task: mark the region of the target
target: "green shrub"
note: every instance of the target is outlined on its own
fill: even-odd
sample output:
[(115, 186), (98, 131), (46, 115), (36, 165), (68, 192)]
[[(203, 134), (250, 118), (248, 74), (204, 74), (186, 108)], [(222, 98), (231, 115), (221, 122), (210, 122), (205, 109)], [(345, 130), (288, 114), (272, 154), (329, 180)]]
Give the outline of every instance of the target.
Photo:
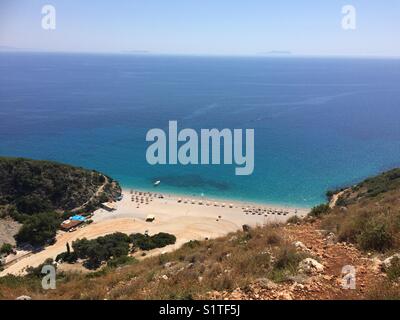
[(377, 209), (365, 208), (360, 209), (353, 209), (352, 207), (350, 212), (340, 213), (337, 212), (324, 218), (324, 220), (321, 226), (329, 229), (338, 234), (338, 240), (353, 243), (363, 250), (372, 250), (382, 252), (395, 247), (399, 245), (396, 240), (400, 228), (397, 220), (399, 216), (396, 212), (382, 212), (381, 208)]
[(334, 196), (335, 192), (333, 190), (329, 190), (326, 192), (326, 196), (329, 200)]
[(299, 263), (305, 256), (297, 252), (295, 248), (291, 247), (283, 247), (279, 252), (275, 260), (274, 264), (274, 268), (282, 270), (283, 269), (288, 269), (292, 271), (296, 270)]
[(1, 247), (0, 250), (0, 254), (5, 254), (7, 255), (13, 252), (13, 247), (12, 245), (8, 243), (4, 243)]
[(108, 235), (92, 240), (88, 240), (85, 238), (76, 240), (72, 244), (73, 249), (75, 254), (77, 258), (86, 259), (83, 265), (89, 269), (97, 269), (102, 263), (102, 262), (110, 260), (112, 258), (116, 259), (117, 258), (127, 256), (129, 252), (129, 246), (130, 240), (129, 236), (123, 233), (118, 232), (113, 234)]
[(58, 214), (54, 213), (41, 213), (34, 215), (30, 216), (25, 220), (23, 225), (15, 237), (18, 243), (28, 243), (37, 246), (41, 246), (46, 244), (54, 240), (60, 221)]
[(161, 248), (171, 244), (174, 244), (176, 241), (176, 237), (173, 235), (166, 233), (159, 233), (152, 236), (151, 236), (138, 233), (130, 235), (130, 240), (133, 244), (134, 246), (139, 248), (142, 250), (146, 251), (151, 250), (157, 248)]
[(398, 257), (394, 257), (391, 261), (391, 264), (388, 269), (387, 267), (386, 273), (388, 277), (389, 280), (394, 281), (398, 280), (400, 277), (400, 260)]
[(386, 224), (380, 223), (376, 223), (373, 221), (366, 223), (364, 230), (357, 236), (357, 242), (363, 250), (370, 250), (383, 251), (391, 248), (394, 241), (391, 235), (387, 230)]
[(29, 215), (53, 210), (54, 208), (48, 199), (44, 199), (43, 197), (36, 194), (31, 194), (18, 198), (16, 202), (16, 206), (17, 210), (21, 213), (29, 214)]
[(328, 200), (331, 200), (334, 195), (339, 193), (345, 190), (343, 189), (345, 188), (340, 188), (333, 190), (329, 190), (326, 192), (326, 196)]
[(64, 262), (72, 264), (76, 262), (78, 258), (77, 254), (74, 252), (69, 252), (71, 253), (65, 252), (64, 252), (56, 256), (56, 258), (55, 261), (60, 262)]
[(156, 244), (159, 249), (168, 245), (175, 244), (176, 240), (176, 238), (174, 235), (162, 232), (152, 236), (152, 241)]
[(288, 277), (297, 273), (297, 269), (300, 262), (302, 260), (307, 256), (302, 253), (298, 253), (294, 247), (290, 246), (283, 246), (279, 251), (274, 261), (272, 270), (268, 273), (268, 277), (275, 282), (282, 282), (287, 281)]
[(93, 243), (85, 238), (82, 239), (78, 239), (72, 243), (72, 246), (74, 251), (78, 257), (79, 258), (83, 259), (87, 257), (88, 255), (89, 246)]
[(328, 213), (330, 210), (329, 204), (323, 204), (313, 207), (309, 214), (310, 216), (315, 217), (319, 217)]

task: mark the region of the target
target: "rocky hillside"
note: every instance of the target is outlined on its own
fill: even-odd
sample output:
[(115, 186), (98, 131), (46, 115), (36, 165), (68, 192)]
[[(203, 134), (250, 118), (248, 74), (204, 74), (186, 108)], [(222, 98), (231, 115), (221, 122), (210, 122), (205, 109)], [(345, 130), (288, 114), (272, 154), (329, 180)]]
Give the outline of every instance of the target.
[[(399, 178), (386, 173), (347, 189), (338, 196), (338, 204), (332, 207), (323, 205), (311, 211), (310, 216), (301, 221), (292, 218), (286, 225), (276, 225), (236, 232), (215, 240), (201, 241), (191, 241), (175, 252), (139, 260), (127, 259), (89, 274), (72, 274), (59, 272), (57, 290), (43, 291), (40, 286), (40, 278), (34, 273), (23, 278), (7, 277), (0, 278), (0, 298), (14, 298), (20, 295), (28, 295), (33, 298), (50, 299), (400, 299), (400, 249), (398, 240), (400, 233), (400, 188), (396, 187)], [(373, 188), (380, 192), (367, 192)]]

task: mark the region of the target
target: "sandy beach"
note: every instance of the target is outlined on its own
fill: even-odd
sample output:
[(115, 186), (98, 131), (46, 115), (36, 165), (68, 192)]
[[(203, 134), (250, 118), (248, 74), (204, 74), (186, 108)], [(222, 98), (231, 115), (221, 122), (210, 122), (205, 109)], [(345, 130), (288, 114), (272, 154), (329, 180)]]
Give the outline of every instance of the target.
[[(129, 234), (136, 232), (154, 234), (160, 232), (167, 232), (175, 235), (177, 239), (176, 244), (160, 249), (153, 250), (148, 256), (174, 250), (190, 240), (201, 240), (219, 237), (240, 229), (244, 224), (254, 227), (266, 224), (283, 222), (295, 215), (301, 217), (307, 214), (309, 210), (304, 208), (287, 207), (246, 202), (228, 201), (163, 194), (156, 192), (149, 193), (145, 191), (124, 189), (122, 200), (114, 203), (115, 210), (110, 212), (104, 209), (96, 210), (92, 217), (93, 223), (79, 228), (73, 232), (67, 232), (59, 231), (54, 244), (37, 253), (21, 258), (13, 264), (9, 265), (0, 275), (12, 274), (16, 275), (23, 274), (28, 266), (36, 267), (42, 263), (48, 258), (54, 258), (60, 253), (66, 251), (66, 243), (85, 237), (90, 239), (116, 232), (123, 232)], [(155, 219), (151, 222), (145, 222), (149, 215), (153, 215)]]

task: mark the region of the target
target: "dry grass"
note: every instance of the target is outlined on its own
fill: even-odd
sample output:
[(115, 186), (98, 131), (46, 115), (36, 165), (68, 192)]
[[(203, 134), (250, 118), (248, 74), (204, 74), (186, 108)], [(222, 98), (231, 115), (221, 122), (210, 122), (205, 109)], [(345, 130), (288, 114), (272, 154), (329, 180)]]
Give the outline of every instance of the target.
[[(333, 232), (337, 235), (339, 241), (351, 242), (357, 245), (359, 249), (366, 251), (375, 251), (389, 255), (400, 250), (400, 169), (395, 169), (364, 181), (357, 185), (346, 190), (339, 199), (335, 208), (329, 211), (328, 214), (322, 216), (321, 227)], [(397, 259), (393, 264), (386, 272), (386, 279), (377, 283), (367, 294), (366, 298), (377, 300), (400, 300), (400, 263)]]
[(399, 283), (396, 283), (389, 280), (385, 280), (385, 281), (380, 282), (374, 286), (372, 290), (371, 289), (368, 293), (366, 298), (372, 300), (400, 300), (400, 287)]
[[(22, 292), (36, 298), (55, 299), (194, 299), (204, 296), (207, 292), (229, 290), (239, 287), (244, 287), (258, 279), (267, 277), (280, 281), (284, 281), (288, 275), (294, 274), (298, 263), (302, 257), (296, 250), (283, 239), (279, 232), (279, 226), (270, 226), (261, 228), (253, 229), (249, 232), (237, 232), (218, 239), (200, 242), (190, 242), (177, 251), (160, 256), (145, 259), (138, 263), (121, 267), (113, 268), (106, 267), (99, 271), (87, 275), (70, 273), (61, 275), (58, 280), (56, 290), (44, 291), (40, 289), (40, 279), (36, 279), (36, 283), (31, 277), (24, 280), (18, 279), (18, 294)], [(1, 298), (15, 298), (16, 294), (9, 282), (4, 277), (0, 282), (0, 290), (3, 294)]]
[(322, 217), (322, 227), (337, 234), (339, 241), (351, 242), (357, 244), (360, 249), (370, 251), (368, 250), (383, 252), (400, 249), (400, 190), (391, 190), (390, 192), (382, 193), (375, 197), (366, 197), (362, 198), (357, 202), (349, 205), (345, 208), (341, 207), (336, 207), (328, 214)]

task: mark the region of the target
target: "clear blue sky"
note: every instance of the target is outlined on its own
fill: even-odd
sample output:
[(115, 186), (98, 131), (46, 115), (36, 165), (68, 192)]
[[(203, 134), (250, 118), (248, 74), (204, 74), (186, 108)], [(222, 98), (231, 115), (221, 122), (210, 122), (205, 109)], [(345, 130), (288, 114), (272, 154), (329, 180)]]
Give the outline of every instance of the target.
[[(40, 50), (72, 51), (79, 52), (119, 52), (127, 50), (145, 50), (154, 53), (250, 55), (273, 51), (290, 51), (295, 54), (310, 55), (400, 56), (400, 0), (300, 0), (116, 0), (112, 1), (88, 0), (0, 0), (0, 46), (7, 46)], [(357, 29), (353, 31), (344, 31), (341, 27), (341, 7), (347, 4), (355, 6), (357, 10)], [(56, 31), (46, 31), (41, 28), (41, 7), (46, 4), (55, 5), (57, 16)]]

